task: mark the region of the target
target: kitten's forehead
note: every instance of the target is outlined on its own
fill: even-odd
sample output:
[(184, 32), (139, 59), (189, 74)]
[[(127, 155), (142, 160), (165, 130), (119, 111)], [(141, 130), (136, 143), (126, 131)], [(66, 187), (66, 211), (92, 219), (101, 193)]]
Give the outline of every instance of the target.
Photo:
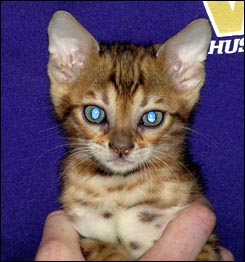
[(151, 46), (147, 47), (139, 46), (132, 44), (116, 44), (109, 46), (102, 46), (100, 56), (101, 54), (102, 59), (104, 58), (107, 64), (110, 64), (110, 70), (109, 81), (112, 83), (119, 94), (123, 94), (132, 95), (136, 90), (139, 86), (144, 84), (145, 77), (143, 67), (144, 63), (142, 62), (148, 57), (154, 58), (156, 53), (155, 47)]
[(131, 86), (128, 88), (128, 92), (123, 92), (122, 87), (115, 86), (113, 83), (109, 82), (105, 89), (97, 89), (95, 93), (95, 91), (90, 90), (84, 95), (83, 100), (83, 104), (91, 104), (94, 100), (99, 105), (107, 106), (115, 108), (120, 108), (122, 111), (124, 107), (130, 109), (131, 107), (143, 109), (155, 105), (161, 105), (163, 100), (159, 96), (159, 94), (155, 94), (146, 92), (143, 85), (137, 86)]

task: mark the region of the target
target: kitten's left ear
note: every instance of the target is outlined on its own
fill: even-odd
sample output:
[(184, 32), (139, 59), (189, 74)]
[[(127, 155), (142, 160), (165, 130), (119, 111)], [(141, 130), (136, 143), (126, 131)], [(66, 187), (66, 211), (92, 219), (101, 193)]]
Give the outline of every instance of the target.
[(171, 38), (164, 44), (160, 48), (157, 53), (157, 59), (164, 61), (164, 65), (174, 85), (177, 89), (182, 91), (191, 90), (195, 89), (195, 91), (199, 90), (202, 86), (204, 82), (205, 75), (203, 63), (206, 60), (207, 52), (211, 38), (211, 28), (207, 19), (199, 19), (194, 21), (188, 25), (181, 31), (177, 34)]
[(49, 64), (49, 75), (59, 82), (71, 82), (75, 80), (78, 74), (81, 69), (91, 58), (93, 54), (98, 53), (99, 49), (98, 43), (90, 33), (69, 13), (65, 11), (57, 11), (53, 16), (49, 24), (48, 30), (49, 40), (50, 63)]

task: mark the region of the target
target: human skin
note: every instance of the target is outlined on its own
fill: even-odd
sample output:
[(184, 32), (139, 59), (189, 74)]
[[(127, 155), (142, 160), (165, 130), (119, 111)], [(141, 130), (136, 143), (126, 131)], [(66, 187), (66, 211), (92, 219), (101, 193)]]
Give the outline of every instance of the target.
[[(210, 203), (206, 198), (200, 198), (182, 211), (166, 228), (163, 235), (157, 243), (138, 260), (141, 261), (193, 261), (200, 251), (206, 242), (214, 228), (216, 221), (215, 216)], [(62, 210), (51, 212), (48, 216), (45, 223), (41, 242), (35, 257), (35, 261), (85, 261), (80, 248), (79, 240), (79, 236), (73, 227), (71, 223)], [(234, 258), (230, 251), (220, 246), (222, 259), (224, 261), (234, 261)]]

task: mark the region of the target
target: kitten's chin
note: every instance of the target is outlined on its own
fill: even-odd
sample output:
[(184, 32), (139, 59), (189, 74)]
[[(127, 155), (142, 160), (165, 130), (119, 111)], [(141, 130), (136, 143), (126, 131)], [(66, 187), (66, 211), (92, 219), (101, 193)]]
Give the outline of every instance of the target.
[(128, 175), (135, 172), (137, 169), (138, 171), (138, 166), (134, 165), (136, 164), (132, 162), (122, 158), (118, 157), (118, 158), (110, 160), (108, 160), (103, 163), (101, 163), (102, 165), (102, 167), (100, 167), (99, 166), (98, 171), (103, 172), (103, 174), (114, 175)]

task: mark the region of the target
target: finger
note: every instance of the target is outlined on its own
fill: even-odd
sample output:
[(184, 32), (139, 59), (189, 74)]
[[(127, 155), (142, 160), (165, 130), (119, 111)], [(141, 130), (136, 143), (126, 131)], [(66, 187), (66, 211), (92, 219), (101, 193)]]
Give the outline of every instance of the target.
[(222, 256), (222, 261), (235, 261), (235, 259), (232, 253), (227, 249), (223, 247), (218, 247), (220, 248), (221, 258)]
[(77, 233), (73, 227), (71, 223), (65, 215), (63, 211), (53, 211), (47, 218), (45, 223), (44, 228), (42, 239), (35, 258), (36, 261), (71, 261), (80, 260), (84, 261), (85, 260), (82, 255), (79, 243), (79, 237)]
[(213, 207), (211, 203), (205, 196), (202, 196), (200, 197), (192, 203), (189, 205), (192, 206), (197, 204), (201, 204), (209, 208), (209, 209), (213, 211), (214, 210)]
[(160, 240), (143, 256), (141, 260), (153, 260), (158, 261), (162, 260), (175, 261), (187, 261), (194, 260), (195, 258), (200, 252), (204, 245), (207, 241), (215, 225), (215, 215), (206, 204), (206, 199), (202, 199), (198, 201), (185, 209), (167, 226)]

